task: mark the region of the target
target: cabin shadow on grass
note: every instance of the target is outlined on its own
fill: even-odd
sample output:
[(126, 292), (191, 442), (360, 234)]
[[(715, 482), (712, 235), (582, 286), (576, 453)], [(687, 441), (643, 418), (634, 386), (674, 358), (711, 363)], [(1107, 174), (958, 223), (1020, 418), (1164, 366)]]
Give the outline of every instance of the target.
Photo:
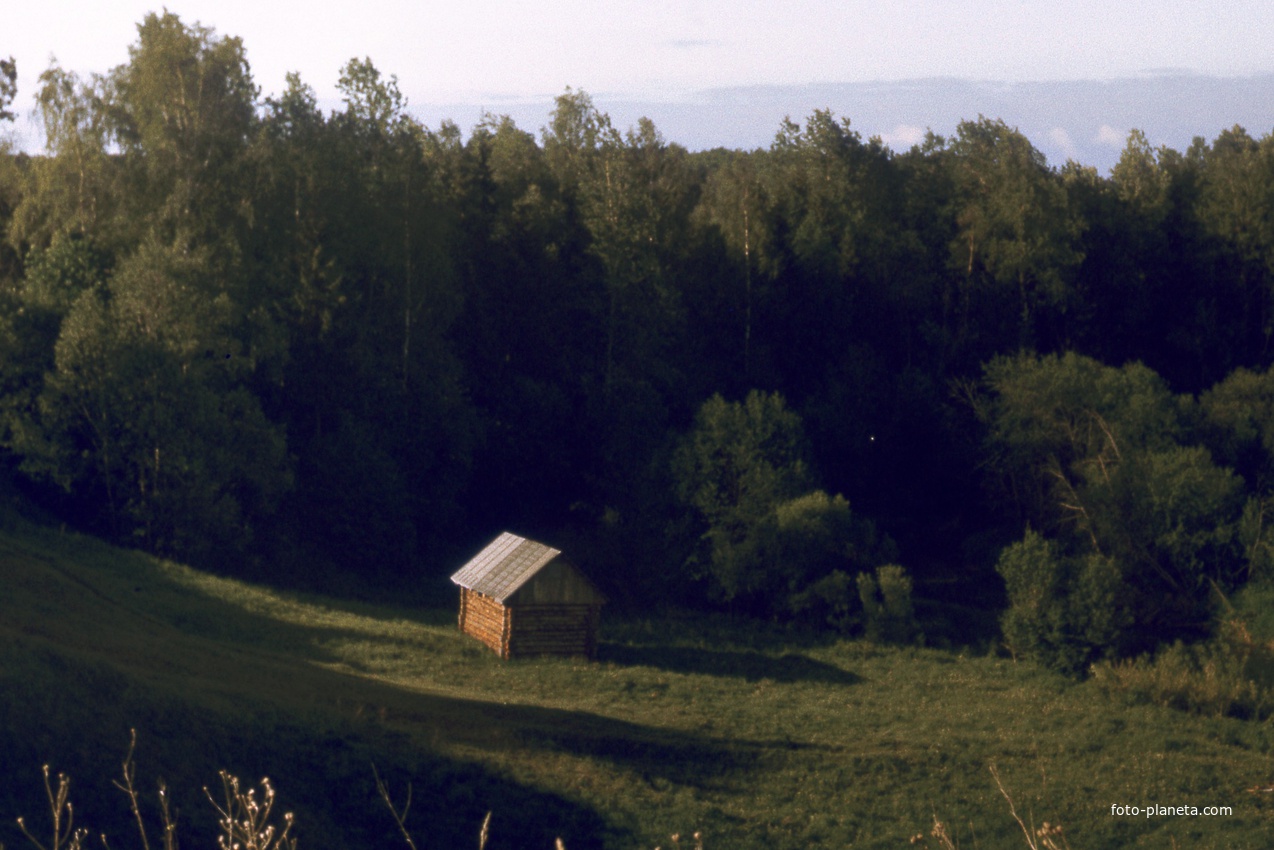
[(858, 675), (833, 665), (793, 653), (775, 656), (752, 650), (720, 650), (671, 645), (635, 645), (603, 642), (598, 649), (598, 660), (628, 666), (644, 666), (669, 672), (737, 678), (750, 682), (766, 679), (781, 683), (803, 682), (848, 685), (856, 684), (863, 680)]
[(523, 708), (517, 712), (519, 725), (517, 735), (520, 744), (543, 751), (568, 753), (572, 756), (605, 762), (638, 775), (653, 788), (665, 787), (669, 783), (703, 790), (729, 787), (735, 781), (745, 781), (760, 760), (766, 745), (748, 741), (713, 738), (636, 724), (581, 712), (570, 712), (553, 723), (530, 723)]

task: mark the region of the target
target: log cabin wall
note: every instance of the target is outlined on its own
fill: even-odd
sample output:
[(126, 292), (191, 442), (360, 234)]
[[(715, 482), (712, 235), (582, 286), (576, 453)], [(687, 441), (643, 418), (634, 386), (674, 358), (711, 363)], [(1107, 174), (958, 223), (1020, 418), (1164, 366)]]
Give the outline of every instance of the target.
[(522, 657), (546, 655), (583, 656), (591, 659), (595, 657), (600, 606), (583, 604), (534, 604), (509, 607), (510, 623), (507, 657)]
[(478, 639), (504, 658), (508, 658), (508, 640), (510, 624), (509, 609), (490, 597), (478, 592), (462, 588), (461, 593), (459, 623), (461, 631)]

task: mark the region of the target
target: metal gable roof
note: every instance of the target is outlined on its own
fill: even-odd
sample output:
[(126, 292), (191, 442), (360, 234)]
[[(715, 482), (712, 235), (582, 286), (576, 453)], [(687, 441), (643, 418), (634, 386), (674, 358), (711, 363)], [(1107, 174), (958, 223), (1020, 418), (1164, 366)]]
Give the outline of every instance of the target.
[(457, 585), (483, 594), (503, 603), (536, 574), (541, 568), (560, 555), (560, 551), (540, 543), (523, 538), (505, 531), (450, 578)]

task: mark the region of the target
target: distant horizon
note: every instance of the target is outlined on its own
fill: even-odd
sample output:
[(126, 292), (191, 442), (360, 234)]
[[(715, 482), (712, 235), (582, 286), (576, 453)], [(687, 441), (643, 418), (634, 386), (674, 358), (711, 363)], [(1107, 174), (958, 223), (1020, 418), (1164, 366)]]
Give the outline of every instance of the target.
[[(960, 122), (984, 116), (1001, 120), (1022, 132), (1055, 168), (1071, 159), (1107, 174), (1118, 160), (1133, 129), (1143, 131), (1152, 145), (1185, 152), (1196, 136), (1211, 141), (1224, 131), (1240, 124), (1256, 139), (1274, 132), (1274, 84), (1274, 72), (1226, 77), (1164, 68), (1159, 72), (1121, 78), (1029, 81), (979, 80), (942, 76), (911, 79), (793, 85), (763, 84), (715, 87), (659, 99), (585, 90), (621, 131), (648, 116), (666, 139), (695, 152), (720, 148), (747, 150), (769, 147), (786, 116), (801, 124), (817, 109), (830, 109), (865, 138), (877, 137), (898, 154), (921, 142), (928, 130), (950, 138)], [(444, 119), (454, 121), (467, 136), (484, 112), (512, 117), (518, 127), (537, 135), (546, 124), (556, 95), (507, 97), (486, 102), (408, 103), (410, 113), (435, 130)], [(323, 102), (324, 109), (340, 108), (340, 100)]]
[[(1022, 132), (1055, 169), (1072, 160), (1107, 175), (1124, 149), (1130, 130), (1144, 131), (1151, 145), (1183, 152), (1197, 136), (1209, 142), (1237, 124), (1258, 140), (1274, 131), (1274, 83), (1274, 72), (1224, 76), (1165, 67), (1130, 76), (1099, 79), (1015, 81), (938, 75), (897, 80), (716, 86), (651, 97), (573, 86), (569, 89), (587, 91), (600, 111), (607, 113), (616, 127), (623, 131), (644, 117), (652, 119), (666, 141), (695, 152), (716, 149), (752, 150), (769, 147), (785, 118), (802, 123), (816, 110), (829, 109), (865, 139), (876, 137), (898, 154), (907, 151), (930, 131), (950, 138), (960, 122), (984, 116), (1000, 120)], [(407, 113), (433, 131), (452, 121), (467, 139), (485, 114), (506, 115), (538, 140), (564, 87), (556, 93), (493, 95), (487, 99), (421, 101), (407, 98)], [(42, 129), (29, 104), (12, 125), (0, 129), (17, 150), (32, 154), (43, 152)], [(340, 97), (319, 97), (318, 106), (326, 114), (344, 108)], [(279, 93), (262, 91), (262, 99)]]
[(1197, 135), (1211, 138), (1238, 122), (1258, 136), (1274, 127), (1274, 5), (1265, 0), (1077, 0), (1064, 6), (1014, 0), (901, 0), (890, 5), (853, 0), (795, 0), (781, 7), (758, 0), (686, 0), (673, 4), (638, 3), (633, 0), (547, 0), (538, 4), (489, 0), (464, 5), (388, 0), (294, 8), (243, 0), (116, 0), (43, 0), (6, 11), (0, 37), (0, 55), (16, 57), (18, 76), (18, 146), (31, 151), (43, 145), (30, 117), (40, 74), (53, 62), (84, 77), (126, 63), (146, 15), (170, 13), (219, 37), (239, 39), (262, 94), (280, 93), (288, 73), (297, 72), (326, 110), (341, 105), (337, 78), (350, 57), (369, 58), (386, 77), (395, 77), (412, 113), (428, 127), (450, 118), (467, 134), (485, 109), (507, 114), (536, 136), (565, 87), (586, 90), (621, 129), (649, 116), (668, 139), (695, 151), (717, 147), (752, 149), (770, 145), (784, 116), (799, 120), (824, 107), (850, 119), (859, 131), (903, 150), (928, 128), (948, 136), (960, 121), (986, 114), (1019, 128), (1055, 167), (1070, 158), (1108, 172), (1131, 128), (1143, 129), (1153, 144), (1181, 148)]

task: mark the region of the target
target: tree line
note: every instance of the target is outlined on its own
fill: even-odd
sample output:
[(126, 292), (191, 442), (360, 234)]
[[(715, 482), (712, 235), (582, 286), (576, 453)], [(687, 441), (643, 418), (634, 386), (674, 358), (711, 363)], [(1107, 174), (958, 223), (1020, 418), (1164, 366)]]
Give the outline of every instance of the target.
[[(124, 65), (86, 78), (51, 64), (35, 96), (48, 150), (0, 157), (0, 440), (10, 472), (44, 508), (84, 529), (167, 556), (287, 581), (433, 581), (501, 528), (571, 542), (617, 601), (715, 605), (840, 628), (901, 563), (917, 580), (1007, 607), (1004, 639), (1065, 667), (1207, 630), (1209, 599), (1270, 575), (1269, 505), (1274, 464), (1274, 140), (1234, 128), (1181, 152), (1153, 146), (1136, 130), (1109, 177), (1074, 163), (1053, 168), (1021, 133), (984, 116), (899, 153), (825, 110), (781, 125), (768, 149), (687, 152), (646, 120), (621, 131), (585, 92), (567, 89), (538, 135), (492, 114), (465, 135), (450, 122), (431, 130), (412, 118), (396, 81), (365, 59), (350, 60), (339, 77), (344, 107), (325, 114), (297, 74), (281, 94), (261, 96), (242, 42), (168, 13), (147, 15)], [(0, 63), (0, 119), (12, 118), (13, 62)]]

